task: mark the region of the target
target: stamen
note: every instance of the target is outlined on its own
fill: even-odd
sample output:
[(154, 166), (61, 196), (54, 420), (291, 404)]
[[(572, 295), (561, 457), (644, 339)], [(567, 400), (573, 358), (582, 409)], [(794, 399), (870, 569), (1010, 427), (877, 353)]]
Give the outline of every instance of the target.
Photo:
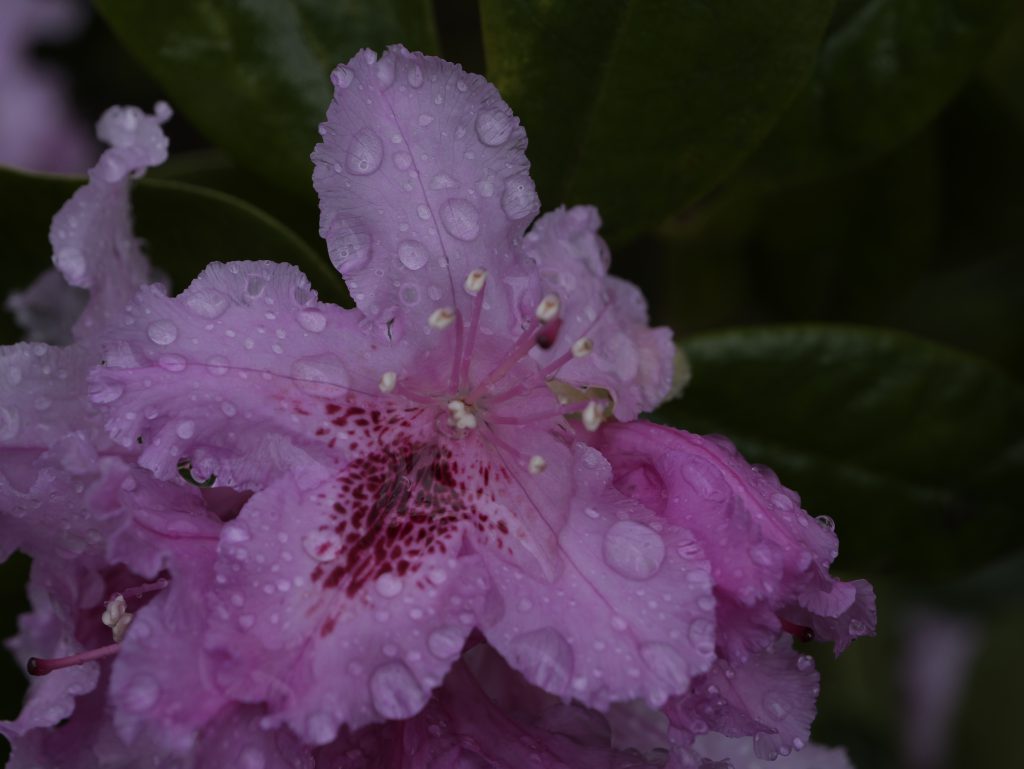
[(547, 294), (538, 305), (535, 312), (536, 318), (544, 324), (556, 318), (560, 309), (560, 301), (557, 295), (553, 294)]
[(477, 425), (477, 421), (475, 415), (469, 411), (465, 403), (460, 400), (455, 399), (448, 402), (448, 408), (450, 415), (449, 423), (460, 429), (474, 429)]
[(127, 630), (134, 618), (132, 614), (128, 612), (125, 597), (120, 593), (114, 593), (112, 597), (107, 603), (101, 618), (102, 623), (111, 629), (114, 642), (118, 643), (122, 641)]
[(530, 351), (534, 344), (536, 333), (539, 327), (539, 322), (535, 319), (527, 326), (497, 367), (493, 370), (473, 388), (466, 400), (473, 401), (480, 396), (487, 386), (493, 382), (500, 379), (521, 359)]
[(582, 420), (585, 427), (588, 431), (593, 432), (598, 429), (605, 419), (604, 406), (600, 402), (592, 400), (588, 402), (582, 413)]
[(530, 458), (528, 465), (529, 472), (534, 475), (536, 475), (544, 471), (547, 466), (546, 460), (541, 455), (535, 455)]
[(507, 416), (492, 414), (489, 415), (487, 421), (494, 424), (523, 425), (534, 422), (551, 419), (573, 413), (579, 412), (586, 408), (586, 403), (582, 402), (568, 403), (565, 401), (560, 401), (564, 405), (557, 410), (524, 416)]
[(150, 592), (154, 592), (165, 589), (169, 584), (169, 580), (164, 578), (160, 578), (151, 583), (146, 583), (125, 589), (122, 594), (126, 599), (136, 597)]
[(114, 643), (109, 645), (62, 658), (48, 659), (33, 657), (28, 660), (26, 667), (28, 674), (35, 676), (43, 676), (57, 670), (82, 664), (115, 655), (120, 650), (120, 643)]
[(587, 337), (582, 337), (572, 344), (571, 351), (573, 357), (578, 358), (584, 357), (592, 352), (593, 348), (593, 343), (591, 339)]
[(487, 276), (487, 272), (482, 269), (475, 269), (470, 272), (465, 281), (464, 286), (466, 292), (475, 297), (485, 286)]
[(546, 322), (537, 336), (537, 346), (544, 350), (548, 350), (555, 344), (557, 337), (562, 325), (562, 319), (556, 318), (551, 321)]
[(397, 374), (393, 371), (387, 371), (382, 374), (379, 384), (379, 390), (383, 393), (390, 393), (394, 391), (397, 383)]
[(456, 317), (455, 312), (451, 307), (442, 307), (433, 311), (429, 317), (428, 322), (431, 327), (439, 330), (444, 329), (452, 325)]
[(783, 631), (791, 635), (797, 640), (804, 642), (809, 642), (815, 639), (815, 634), (812, 628), (796, 624), (780, 618), (781, 626)]

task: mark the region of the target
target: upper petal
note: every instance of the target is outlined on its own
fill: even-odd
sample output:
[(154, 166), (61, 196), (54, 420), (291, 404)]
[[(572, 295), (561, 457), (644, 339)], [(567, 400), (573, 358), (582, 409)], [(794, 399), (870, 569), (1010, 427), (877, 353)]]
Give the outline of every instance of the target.
[(467, 310), (471, 299), (462, 288), (469, 271), (480, 268), (490, 271), (488, 319), (496, 331), (507, 333), (517, 321), (516, 297), (531, 274), (512, 247), (540, 208), (528, 170), (525, 132), (493, 86), (482, 77), (464, 72), (458, 65), (393, 46), (379, 59), (366, 49), (331, 74), (336, 92), (321, 130), (323, 142), (314, 149), (314, 185), (321, 199), (321, 232), (332, 260), (342, 273), (358, 306), (369, 316), (381, 322), (393, 321), (396, 339), (425, 328), (429, 315), (440, 306)]
[(649, 328), (646, 303), (639, 289), (631, 283), (607, 274), (610, 261), (609, 248), (597, 233), (601, 223), (597, 210), (589, 206), (578, 206), (568, 209), (560, 208), (540, 217), (524, 240), (523, 251), (538, 265), (544, 290), (558, 295), (562, 303), (562, 325), (557, 343), (547, 350), (534, 349), (534, 357), (546, 363), (564, 354), (576, 340), (584, 336), (593, 342), (593, 351), (585, 356), (572, 358), (558, 370), (557, 379), (580, 387), (597, 387), (607, 389), (614, 397), (616, 416), (621, 420), (634, 419), (640, 412), (654, 409), (668, 394), (672, 386), (675, 352), (670, 328)]

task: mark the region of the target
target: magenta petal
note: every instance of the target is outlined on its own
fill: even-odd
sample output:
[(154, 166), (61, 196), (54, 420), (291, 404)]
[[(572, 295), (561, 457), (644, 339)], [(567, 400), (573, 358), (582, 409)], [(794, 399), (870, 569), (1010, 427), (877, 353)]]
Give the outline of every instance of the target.
[(578, 205), (570, 209), (560, 208), (539, 218), (524, 241), (524, 253), (535, 261), (540, 272), (544, 291), (554, 293), (562, 298), (563, 306), (559, 343), (546, 351), (534, 350), (534, 356), (544, 363), (563, 355), (576, 340), (586, 336), (594, 345), (589, 355), (572, 359), (561, 368), (557, 379), (574, 385), (606, 388), (614, 398), (616, 417), (621, 420), (635, 419), (640, 412), (651, 410), (667, 396), (672, 386), (675, 351), (670, 328), (650, 328), (645, 300), (637, 286), (606, 273), (611, 259), (608, 247), (598, 234), (600, 218), (595, 208)]
[(539, 201), (528, 173), (525, 131), (491, 84), (451, 63), (392, 45), (379, 60), (372, 51), (364, 50), (333, 72), (334, 97), (321, 130), (323, 141), (314, 151), (314, 185), (321, 199), (321, 235), (326, 239), (330, 257), (343, 276), (360, 310), (380, 322), (395, 320), (393, 331), (399, 340), (409, 333), (420, 336), (432, 311), (445, 306), (468, 311), (471, 300), (462, 285), (470, 271), (481, 268), (492, 272), (488, 318), (496, 332), (509, 333), (515, 321), (515, 301), (530, 273), (516, 259), (514, 244), (539, 210)]
[(482, 626), (489, 642), (534, 684), (560, 697), (573, 698), (593, 707), (605, 708), (614, 701), (643, 697), (657, 707), (670, 695), (685, 692), (692, 678), (709, 668), (714, 656), (714, 609), (708, 565), (687, 531), (659, 520), (654, 514), (610, 488), (611, 470), (595, 450), (581, 447), (576, 452), (570, 516), (559, 532), (560, 571), (549, 581), (500, 559), (488, 556), (487, 567), (502, 598), (504, 612)]

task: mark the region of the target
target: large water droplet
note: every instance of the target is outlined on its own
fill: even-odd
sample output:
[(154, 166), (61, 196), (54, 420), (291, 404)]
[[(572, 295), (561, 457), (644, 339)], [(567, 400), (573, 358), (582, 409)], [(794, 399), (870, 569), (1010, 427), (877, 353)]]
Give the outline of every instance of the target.
[(306, 330), (310, 332), (317, 333), (323, 331), (326, 326), (327, 322), (326, 316), (320, 311), (313, 309), (303, 309), (298, 312), (297, 318), (299, 325)]
[(766, 712), (775, 720), (780, 721), (788, 715), (791, 709), (791, 702), (779, 692), (775, 691), (769, 691), (762, 697), (762, 704)]
[(488, 146), (499, 146), (507, 141), (515, 125), (513, 117), (500, 109), (487, 109), (481, 111), (477, 116), (475, 123), (476, 133), (481, 142)]
[(414, 88), (418, 88), (422, 86), (424, 79), (422, 71), (418, 65), (414, 65), (408, 72), (407, 77), (409, 85)]
[(229, 524), (223, 528), (222, 535), (225, 541), (233, 544), (242, 543), (250, 540), (251, 536), (247, 528), (241, 524)]
[(227, 373), (229, 366), (229, 361), (222, 356), (213, 356), (208, 360), (207, 365), (208, 370), (213, 374), (219, 376)]
[(158, 682), (154, 677), (147, 674), (142, 674), (135, 677), (119, 699), (119, 704), (130, 712), (139, 713), (147, 711), (156, 703), (160, 693), (160, 687)]
[(400, 662), (395, 661), (387, 663), (376, 669), (370, 678), (371, 699), (375, 708), (382, 717), (390, 719), (402, 719), (415, 715), (425, 704), (428, 696), (407, 666)]
[(179, 423), (176, 428), (176, 434), (183, 440), (188, 440), (195, 434), (195, 423), (190, 420), (186, 420)]
[(535, 214), (539, 209), (539, 199), (533, 181), (526, 175), (509, 179), (502, 194), (501, 205), (504, 212), (511, 220), (519, 220)]
[(679, 693), (688, 686), (690, 678), (688, 664), (675, 648), (661, 643), (649, 643), (641, 646), (640, 653), (642, 658), (659, 678), (668, 683)]
[(400, 577), (390, 573), (386, 573), (377, 578), (375, 585), (377, 592), (381, 595), (388, 598), (396, 596), (403, 590), (403, 583)]
[(363, 128), (354, 135), (350, 141), (346, 157), (346, 166), (350, 173), (357, 175), (367, 175), (376, 171), (380, 166), (383, 156), (383, 144), (379, 136), (368, 128)]
[(730, 496), (726, 481), (720, 470), (707, 461), (699, 457), (692, 457), (683, 468), (683, 477), (692, 488), (704, 499), (713, 502), (725, 502)]
[(330, 398), (340, 396), (346, 391), (348, 384), (348, 374), (341, 361), (335, 356), (329, 353), (299, 359), (291, 366), (291, 375), (302, 390), (313, 395)]
[(225, 312), (230, 303), (227, 297), (220, 292), (213, 289), (196, 289), (188, 292), (185, 302), (189, 310), (198, 316), (208, 319), (215, 319)]
[(178, 336), (178, 328), (172, 321), (166, 320), (159, 320), (150, 324), (147, 330), (148, 337), (157, 345), (165, 346), (174, 342)]
[(54, 255), (54, 261), (55, 265), (68, 281), (75, 284), (81, 281), (85, 274), (86, 270), (86, 261), (82, 252), (78, 249), (74, 247), (65, 247), (58, 250)]
[(816, 521), (825, 529), (831, 532), (835, 532), (836, 526), (834, 519), (827, 515), (820, 515), (816, 517)]
[(331, 716), (326, 713), (314, 713), (309, 718), (307, 722), (307, 732), (310, 739), (314, 744), (321, 745), (326, 744), (334, 740), (336, 733), (336, 726), (334, 721)]
[(395, 59), (391, 56), (386, 56), (377, 62), (375, 69), (376, 76), (379, 84), (382, 90), (386, 89), (391, 86), (394, 80), (395, 72)]
[(650, 527), (634, 521), (619, 521), (609, 528), (604, 541), (604, 557), (609, 566), (622, 576), (636, 580), (646, 580), (654, 576), (660, 568), (665, 556), (665, 546), (662, 537)]
[(710, 619), (702, 618), (698, 618), (691, 623), (688, 632), (688, 636), (695, 649), (700, 653), (704, 655), (711, 655), (714, 651), (714, 624)]
[(392, 158), (394, 164), (398, 170), (408, 170), (412, 164), (412, 156), (405, 152), (396, 152)]
[(522, 634), (513, 639), (510, 646), (510, 660), (513, 666), (525, 675), (532, 683), (553, 693), (566, 691), (572, 676), (574, 657), (571, 645), (555, 628), (548, 627)]
[(478, 210), (468, 201), (460, 198), (451, 198), (442, 205), (440, 213), (444, 228), (454, 237), (463, 241), (472, 241), (477, 237), (480, 231)]
[(0, 441), (8, 441), (14, 438), (18, 434), (20, 427), (20, 416), (18, 411), (12, 407), (0, 407)]
[(121, 383), (108, 381), (96, 381), (90, 384), (90, 399), (93, 403), (102, 404), (112, 403), (117, 400), (123, 395), (125, 388)]
[(400, 262), (407, 268), (411, 270), (417, 270), (423, 267), (427, 263), (429, 256), (427, 251), (423, 244), (418, 241), (412, 240), (405, 240), (398, 244), (398, 257)]
[(339, 217), (332, 222), (323, 235), (328, 244), (328, 254), (336, 269), (346, 274), (359, 269), (366, 265), (369, 260), (372, 249), (372, 239), (364, 224), (359, 219)]
[(186, 359), (180, 355), (172, 354), (166, 354), (159, 357), (158, 361), (158, 365), (165, 370), (174, 373), (179, 373), (185, 369), (187, 365)]

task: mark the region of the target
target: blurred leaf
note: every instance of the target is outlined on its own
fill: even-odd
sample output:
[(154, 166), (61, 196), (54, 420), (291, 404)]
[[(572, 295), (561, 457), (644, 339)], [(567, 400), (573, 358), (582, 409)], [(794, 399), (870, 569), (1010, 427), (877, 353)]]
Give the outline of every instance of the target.
[(833, 27), (822, 49), (815, 75), (751, 162), (750, 169), (758, 178), (785, 183), (806, 180), (845, 169), (877, 156), (912, 137), (937, 116), (991, 49), (992, 43), (1017, 7), (1017, 0), (869, 0), (847, 8), (842, 22)]
[(983, 68), (982, 73), (985, 81), (1015, 113), (1020, 128), (1024, 129), (1024, 67), (1024, 6), (1018, 12), (1015, 21), (1004, 30), (995, 49), (990, 55)]
[(597, 203), (614, 238), (636, 233), (709, 191), (758, 145), (808, 77), (833, 4), (824, 0), (734, 0), (728, 3), (708, 3), (702, 0), (570, 0), (554, 3), (543, 0), (482, 0), (481, 11), (488, 74), (521, 119), (530, 137), (529, 154), (545, 208), (574, 203)]
[[(284, 261), (300, 266), (326, 300), (342, 301), (347, 295), (340, 278), (324, 256), (319, 255), (289, 229), (259, 209), (227, 194), (179, 182), (143, 178), (135, 184), (133, 195), (137, 235), (144, 240), (147, 251), (155, 265), (170, 275), (176, 288), (184, 288), (210, 261), (242, 259)], [(24, 287), (50, 265), (49, 227), (52, 216), (84, 180), (79, 178), (27, 174), (0, 167), (0, 229), (5, 235), (2, 253), (8, 286)], [(13, 341), (19, 337), (4, 312), (4, 340)]]
[(328, 75), (337, 63), (347, 60), (361, 47), (381, 48), (389, 43), (404, 42), (409, 48), (433, 51), (437, 47), (431, 6), (427, 0), (220, 0), (195, 0), (183, 3), (176, 0), (94, 0), (95, 5), (126, 47), (166, 89), (175, 106), (181, 109), (211, 141), (229, 151), (239, 163), (290, 189), (312, 196), (310, 154), (318, 138), (316, 128), (323, 120), (332, 94)]
[(875, 329), (812, 325), (734, 330), (695, 336), (684, 342), (695, 375), (683, 399), (663, 408), (658, 417), (674, 425), (702, 433), (717, 432), (732, 438), (751, 461), (763, 462), (776, 469), (785, 484), (799, 491), (809, 512), (832, 515), (840, 529), (843, 565), (862, 574), (887, 570), (916, 578), (962, 571), (1017, 547), (1024, 529), (1018, 485), (1024, 474), (1024, 387), (982, 361), (901, 333)]

